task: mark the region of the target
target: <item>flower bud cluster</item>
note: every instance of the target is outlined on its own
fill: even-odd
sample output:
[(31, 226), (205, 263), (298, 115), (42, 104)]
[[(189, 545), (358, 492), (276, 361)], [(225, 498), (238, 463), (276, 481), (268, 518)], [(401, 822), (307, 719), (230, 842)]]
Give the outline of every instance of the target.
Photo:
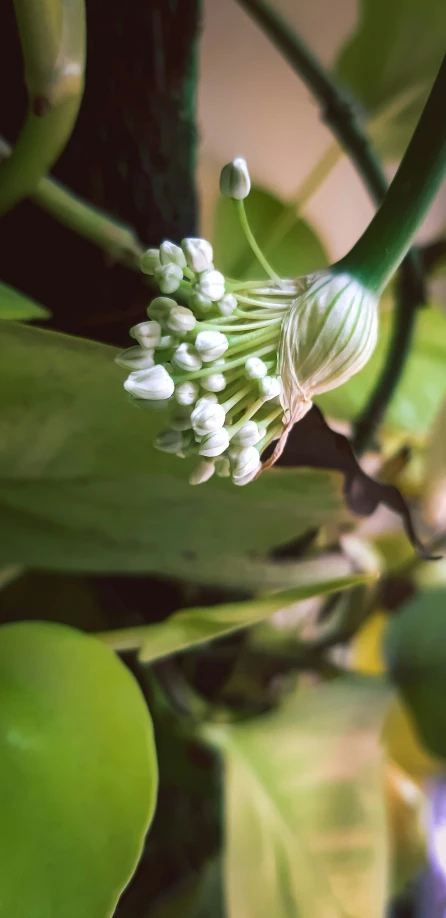
[[(180, 247), (169, 240), (141, 255), (141, 270), (155, 279), (161, 293), (148, 304), (147, 319), (134, 326), (129, 334), (138, 343), (118, 355), (116, 362), (130, 371), (123, 387), (138, 406), (168, 407), (169, 427), (156, 437), (155, 448), (182, 458), (196, 456), (198, 462), (190, 477), (191, 485), (207, 481), (214, 473), (221, 477), (231, 476), (234, 484), (245, 485), (260, 473), (262, 451), (275, 440), (279, 440), (270, 463), (278, 456), (290, 426), (308, 411), (313, 395), (339, 385), (364, 365), (375, 347), (377, 332), (377, 299), (349, 275), (326, 271), (293, 280), (279, 279), (261, 253), (257, 256), (271, 277), (266, 281), (229, 282), (214, 266), (212, 244), (201, 238), (182, 239)], [(247, 224), (243, 201), (251, 186), (245, 160), (237, 159), (222, 170), (221, 192), (235, 200), (253, 252), (260, 252)]]

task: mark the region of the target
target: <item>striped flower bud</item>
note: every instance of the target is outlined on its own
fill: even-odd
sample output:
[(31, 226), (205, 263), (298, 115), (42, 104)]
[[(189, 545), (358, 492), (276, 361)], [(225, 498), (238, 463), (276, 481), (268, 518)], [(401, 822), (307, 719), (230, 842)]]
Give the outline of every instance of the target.
[(247, 163), (242, 157), (237, 157), (231, 162), (224, 166), (221, 172), (220, 179), (220, 191), (223, 196), (237, 200), (241, 200), (245, 198), (249, 195), (251, 184)]
[(142, 272), (148, 275), (154, 275), (156, 269), (160, 267), (161, 264), (160, 259), (160, 253), (159, 248), (150, 248), (141, 255), (140, 262), (140, 267)]
[(196, 273), (200, 273), (213, 268), (213, 250), (211, 245), (207, 240), (199, 238), (186, 238), (182, 240), (181, 244), (187, 266)]
[(119, 366), (133, 370), (150, 369), (154, 364), (153, 351), (139, 346), (131, 347), (119, 353), (115, 359), (115, 363)]
[(220, 404), (210, 402), (208, 399), (204, 398), (198, 400), (197, 404), (191, 414), (191, 419), (194, 432), (200, 436), (204, 436), (209, 433), (223, 427), (225, 420), (225, 413), (224, 409)]
[(157, 365), (147, 370), (143, 370), (132, 372), (124, 383), (124, 388), (131, 394), (139, 398), (151, 400), (162, 400), (170, 398), (174, 391), (174, 382), (163, 365)]
[(138, 324), (130, 329), (130, 336), (137, 340), (140, 345), (145, 348), (155, 348), (159, 343), (161, 339), (161, 327), (157, 321), (146, 321)]
[(176, 265), (182, 269), (186, 266), (186, 258), (181, 248), (175, 244), (169, 241), (164, 241), (160, 247), (160, 259), (161, 265), (167, 265), (172, 264)]
[(196, 336), (195, 346), (203, 362), (210, 362), (218, 359), (223, 356), (229, 345), (227, 337), (219, 331), (200, 331)]
[(225, 452), (229, 445), (229, 437), (225, 428), (222, 428), (205, 435), (202, 439), (199, 446), (199, 454), (206, 457), (216, 457)]
[(215, 270), (206, 270), (200, 277), (200, 279), (197, 285), (197, 292), (211, 299), (211, 301), (218, 301), (225, 295), (225, 279), (223, 274)]
[(155, 269), (154, 275), (161, 291), (166, 294), (173, 293), (179, 288), (183, 275), (182, 268), (172, 262)]
[(180, 334), (184, 334), (193, 330), (196, 324), (196, 319), (192, 311), (186, 307), (177, 305), (171, 310), (167, 319), (167, 326), (172, 331)]
[(369, 359), (376, 345), (378, 328), (378, 298), (350, 275), (331, 272), (321, 272), (308, 278), (306, 290), (295, 300), (284, 319), (279, 356), (279, 370), (283, 385), (282, 402), (289, 414), (289, 421), (298, 420), (307, 409), (313, 396), (339, 386), (360, 370)]

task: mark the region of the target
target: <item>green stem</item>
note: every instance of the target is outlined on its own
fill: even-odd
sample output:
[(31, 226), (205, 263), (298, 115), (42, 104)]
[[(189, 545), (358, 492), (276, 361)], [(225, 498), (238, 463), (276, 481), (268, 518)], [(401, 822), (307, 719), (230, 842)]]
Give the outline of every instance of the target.
[(446, 93), (446, 60), (445, 56), (417, 127), (401, 163), (382, 204), (364, 233), (349, 253), (337, 265), (337, 269), (350, 271), (372, 290), (380, 293), (396, 271), (409, 248), (413, 238), (425, 217), (446, 174), (446, 120), (444, 116)]
[[(61, 183), (50, 177), (45, 177), (40, 179), (31, 197), (33, 202), (63, 225), (109, 254), (113, 260), (139, 272), (139, 260), (143, 250), (143, 246), (132, 228), (118, 221), (104, 212), (89, 204), (69, 190)], [(0, 161), (11, 155), (11, 148), (1, 136), (0, 138)]]
[(248, 242), (257, 259), (271, 279), (281, 287), (281, 281), (264, 256), (257, 243), (249, 225), (243, 200), (236, 200), (235, 204), (242, 227)]
[(0, 165), (0, 214), (5, 213), (34, 190), (40, 178), (49, 170), (64, 148), (74, 126), (83, 92), (85, 61), (85, 13), (84, 0), (15, 0), (15, 11), (22, 49), (29, 102), (29, 111), (11, 156)]

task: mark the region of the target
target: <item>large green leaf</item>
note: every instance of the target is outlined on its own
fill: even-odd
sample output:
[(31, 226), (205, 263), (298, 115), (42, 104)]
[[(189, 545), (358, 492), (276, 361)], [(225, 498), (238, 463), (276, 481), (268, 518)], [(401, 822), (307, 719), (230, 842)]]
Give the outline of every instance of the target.
[(10, 918), (110, 918), (120, 894), (134, 871), (154, 808), (157, 783), (157, 767), (150, 716), (135, 679), (118, 659), (96, 640), (64, 626), (47, 623), (26, 622), (2, 626), (0, 630), (0, 819), (0, 917)]
[(0, 320), (7, 320), (24, 321), (33, 319), (40, 320), (50, 317), (50, 311), (15, 289), (4, 283), (0, 283)]
[(139, 649), (139, 659), (143, 662), (149, 662), (207, 642), (252, 625), (270, 616), (275, 612), (303, 599), (341, 591), (350, 587), (365, 583), (372, 579), (366, 575), (359, 575), (328, 580), (322, 574), (315, 582), (308, 582), (308, 566), (303, 562), (294, 566), (296, 581), (303, 580), (301, 584), (289, 590), (279, 592), (250, 601), (232, 603), (182, 610), (160, 623), (123, 630), (111, 631), (100, 636), (113, 647), (120, 649)]
[[(403, 374), (384, 422), (395, 429), (418, 435), (426, 435), (446, 394), (446, 318), (439, 309), (432, 307), (419, 312), (413, 343)], [(381, 372), (389, 341), (392, 319), (391, 313), (386, 311), (381, 315), (379, 342), (374, 354), (363, 370), (344, 385), (317, 398), (317, 402), (326, 413), (336, 418), (351, 420), (356, 417), (364, 406)]]
[(390, 120), (380, 117), (373, 134), (381, 152), (387, 156), (398, 157), (403, 153), (414, 129), (441, 62), (444, 51), (444, 38), (446, 31), (446, 6), (443, 0), (361, 0), (359, 28), (342, 50), (335, 65), (335, 73), (360, 101), (369, 117), (381, 116), (391, 109), (395, 116)]
[(348, 678), (344, 680), (299, 690), (275, 713), (235, 726), (208, 726), (204, 735), (222, 749), (225, 765), (226, 868), (225, 877), (228, 918), (344, 918), (351, 916), (382, 918), (385, 909), (387, 864), (386, 819), (381, 783), (381, 761), (378, 736), (380, 723), (387, 704), (386, 690), (372, 681)]
[[(327, 266), (327, 255), (321, 242), (308, 223), (304, 220), (296, 217), (295, 208), (284, 203), (266, 189), (254, 186), (251, 190), (245, 206), (251, 228), (261, 248), (266, 254), (274, 270), (282, 277), (294, 277)], [(264, 277), (265, 273), (253, 254), (241, 228), (234, 201), (221, 196), (217, 201), (213, 239), (215, 264), (225, 275), (243, 280)]]
[(422, 591), (402, 606), (397, 617), (392, 619), (385, 637), (386, 656), (390, 671), (401, 693), (421, 739), (429, 750), (438, 758), (446, 758), (446, 587)]
[(339, 475), (310, 470), (271, 471), (244, 489), (220, 478), (196, 489), (187, 484), (192, 462), (161, 454), (151, 447), (156, 433), (163, 425), (162, 415), (136, 410), (127, 401), (122, 386), (124, 372), (112, 364), (116, 351), (111, 347), (6, 322), (0, 333), (0, 564), (20, 562), (33, 567), (107, 571), (154, 571), (198, 579), (201, 566), (248, 552), (263, 551), (297, 536), (308, 527), (333, 522), (345, 515)]

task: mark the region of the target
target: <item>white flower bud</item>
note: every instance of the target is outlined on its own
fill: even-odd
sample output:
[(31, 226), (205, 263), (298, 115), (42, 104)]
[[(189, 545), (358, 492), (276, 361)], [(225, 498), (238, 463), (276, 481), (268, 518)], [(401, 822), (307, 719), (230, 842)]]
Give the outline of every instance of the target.
[(187, 406), (178, 406), (177, 410), (175, 411), (170, 420), (172, 429), (176, 431), (184, 431), (192, 429), (191, 414), (191, 408)]
[(259, 380), (259, 385), (260, 397), (267, 401), (280, 396), (282, 389), (280, 378), (276, 377), (265, 376)]
[(161, 265), (165, 265), (174, 264), (178, 266), (182, 269), (186, 266), (186, 259), (182, 250), (180, 247), (170, 241), (164, 241), (160, 247), (160, 259)]
[(315, 394), (325, 392), (340, 385), (361, 369), (369, 359), (376, 345), (378, 326), (378, 298), (349, 274), (320, 272), (307, 278), (306, 289), (294, 301), (284, 321), (280, 346), (279, 365), (283, 385), (282, 404), (289, 412), (289, 416), (295, 420), (302, 415), (302, 408), (308, 405)]
[(260, 458), (258, 450), (253, 445), (239, 450), (237, 456), (232, 461), (232, 479), (235, 484), (240, 485), (248, 483), (256, 474), (260, 466)]
[(197, 334), (195, 342), (195, 346), (201, 357), (204, 362), (210, 362), (219, 358), (225, 353), (229, 346), (228, 338), (220, 332), (216, 331), (202, 331)]
[(213, 476), (215, 468), (214, 462), (205, 460), (204, 459), (200, 461), (192, 472), (189, 478), (189, 483), (192, 485), (196, 485), (201, 484), (209, 480)]
[(248, 379), (261, 379), (267, 375), (267, 367), (264, 361), (257, 357), (249, 357), (245, 363), (245, 374)]
[(167, 326), (171, 331), (183, 334), (193, 330), (196, 324), (196, 319), (192, 311), (186, 307), (178, 305), (171, 310), (167, 319)]
[(200, 436), (204, 436), (209, 433), (223, 427), (225, 420), (225, 412), (223, 407), (219, 404), (212, 403), (205, 398), (199, 400), (196, 405), (191, 414), (192, 425), (194, 432)]
[(174, 293), (179, 288), (183, 275), (182, 269), (176, 264), (171, 263), (169, 264), (163, 265), (155, 270), (154, 274), (161, 291), (166, 294)]
[(218, 458), (215, 464), (215, 471), (217, 476), (223, 478), (230, 477), (230, 464), (228, 458), (225, 456), (221, 456), (223, 457)]
[(237, 200), (241, 200), (247, 197), (250, 191), (251, 183), (248, 168), (245, 159), (241, 157), (237, 157), (230, 163), (224, 166), (221, 172), (220, 179), (220, 191), (223, 196)]
[(199, 293), (195, 293), (190, 297), (189, 302), (190, 306), (192, 309), (204, 314), (210, 311), (213, 307), (213, 303), (210, 298)]
[(182, 240), (181, 244), (188, 267), (197, 273), (210, 269), (213, 265), (213, 250), (211, 244), (206, 240), (199, 238), (186, 238)]
[(152, 349), (158, 345), (161, 339), (161, 327), (157, 321), (146, 321), (138, 324), (130, 329), (130, 336), (137, 340), (142, 347)]
[(193, 381), (186, 381), (176, 386), (175, 393), (175, 398), (178, 404), (184, 406), (189, 406), (194, 405), (198, 397), (199, 391), (199, 384)]
[(237, 301), (235, 296), (230, 293), (226, 293), (216, 304), (217, 308), (219, 312), (222, 316), (230, 316), (234, 312), (237, 307)]
[(143, 399), (158, 400), (170, 398), (174, 391), (174, 383), (163, 365), (157, 365), (149, 369), (133, 372), (124, 383), (124, 388), (131, 394)]
[(221, 428), (204, 436), (199, 446), (199, 454), (206, 457), (216, 457), (222, 454), (229, 447), (229, 438), (228, 433), (225, 428)]
[(210, 270), (206, 270), (201, 276), (199, 282), (196, 286), (196, 292), (209, 298), (213, 301), (218, 301), (225, 295), (225, 278), (221, 272), (212, 269)]
[(260, 441), (261, 437), (256, 421), (248, 420), (233, 436), (231, 442), (235, 447), (246, 447), (253, 446)]
[(162, 323), (166, 321), (171, 309), (178, 305), (174, 299), (161, 296), (163, 297), (157, 297), (153, 299), (147, 308), (147, 312), (150, 318)]
[(212, 392), (218, 392), (223, 391), (226, 387), (226, 379), (222, 373), (215, 373), (206, 377), (201, 380), (202, 387), (206, 390)]
[(157, 436), (154, 443), (155, 448), (163, 452), (175, 454), (179, 453), (182, 449), (183, 445), (183, 438), (180, 432), (172, 430), (166, 430)]
[(142, 272), (148, 275), (153, 275), (156, 269), (160, 267), (160, 252), (158, 248), (150, 248), (141, 255), (140, 262), (140, 267)]
[(184, 370), (195, 371), (201, 369), (202, 365), (202, 361), (198, 352), (194, 346), (186, 342), (182, 342), (175, 351), (172, 358), (172, 364), (177, 367)]
[(153, 351), (147, 349), (139, 346), (135, 346), (127, 349), (119, 353), (115, 359), (115, 363), (120, 366), (133, 370), (150, 369), (154, 364)]

